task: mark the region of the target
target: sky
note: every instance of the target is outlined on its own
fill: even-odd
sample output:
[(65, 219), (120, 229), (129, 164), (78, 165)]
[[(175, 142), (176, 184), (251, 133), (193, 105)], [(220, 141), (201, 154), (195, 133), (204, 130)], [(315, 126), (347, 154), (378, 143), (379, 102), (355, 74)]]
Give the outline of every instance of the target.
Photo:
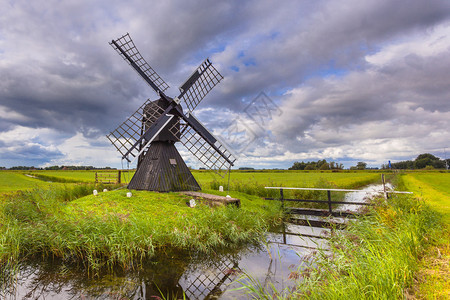
[[(267, 1), (169, 1), (0, 0), (0, 166), (8, 167), (20, 165), (42, 167), (57, 165), (83, 165), (124, 167), (124, 160), (105, 136), (112, 131), (148, 99), (158, 99), (157, 95), (108, 44), (128, 32), (144, 58), (170, 86), (166, 94), (173, 97), (179, 94), (178, 88), (208, 56), (224, 78), (200, 103), (193, 114), (238, 157), (234, 167), (288, 168), (296, 161), (326, 160), (341, 163), (347, 168), (362, 160), (370, 167), (379, 167), (385, 163), (413, 159), (422, 153), (431, 153), (442, 158), (450, 156), (450, 0), (417, 0)], [(191, 167), (202, 166), (180, 145), (179, 151)]]

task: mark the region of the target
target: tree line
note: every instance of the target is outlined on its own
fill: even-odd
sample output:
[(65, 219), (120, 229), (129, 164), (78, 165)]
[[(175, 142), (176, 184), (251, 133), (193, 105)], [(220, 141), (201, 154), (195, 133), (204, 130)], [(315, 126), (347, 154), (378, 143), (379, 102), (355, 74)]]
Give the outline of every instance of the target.
[(32, 166), (15, 166), (8, 168), (4, 167), (0, 167), (0, 170), (99, 170), (110, 169), (114, 169), (116, 168), (106, 167), (99, 168), (91, 166), (53, 166), (41, 168)]
[(340, 170), (344, 169), (344, 165), (341, 163), (337, 163), (332, 161), (328, 163), (325, 159), (323, 160), (314, 161), (308, 162), (294, 162), (293, 166), (288, 169), (289, 170)]
[[(445, 159), (443, 160), (429, 153), (425, 153), (417, 156), (416, 160), (409, 160), (391, 163), (391, 169), (422, 169), (426, 168), (431, 169), (447, 169), (450, 164), (450, 159)], [(389, 164), (383, 164), (381, 169), (390, 169)]]

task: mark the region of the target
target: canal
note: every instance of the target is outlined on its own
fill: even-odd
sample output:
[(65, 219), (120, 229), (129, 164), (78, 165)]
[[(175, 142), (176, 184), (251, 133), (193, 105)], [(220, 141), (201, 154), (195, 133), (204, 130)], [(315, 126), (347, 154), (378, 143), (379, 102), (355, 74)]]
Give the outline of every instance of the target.
[[(229, 251), (220, 251), (210, 256), (190, 251), (172, 251), (168, 249), (162, 250), (153, 258), (144, 262), (141, 269), (129, 271), (118, 268), (112, 270), (103, 270), (93, 274), (82, 265), (68, 264), (60, 260), (36, 260), (23, 262), (18, 268), (14, 281), (0, 295), (2, 299), (156, 299), (162, 295), (171, 299), (174, 297), (182, 299), (184, 294), (188, 299), (237, 299), (246, 298), (239, 281), (248, 282), (249, 278), (242, 275), (247, 274), (262, 286), (272, 285), (279, 290), (293, 288), (303, 268), (312, 262), (315, 251), (327, 249), (326, 237), (330, 235), (330, 229), (296, 225), (297, 224), (286, 223), (267, 234), (265, 242), (254, 245), (246, 245), (237, 250)], [(384, 190), (382, 185), (370, 185), (363, 190), (369, 193), (347, 193), (344, 201), (353, 202), (366, 201), (371, 193)], [(348, 204), (339, 207), (345, 211), (356, 211), (359, 206)]]

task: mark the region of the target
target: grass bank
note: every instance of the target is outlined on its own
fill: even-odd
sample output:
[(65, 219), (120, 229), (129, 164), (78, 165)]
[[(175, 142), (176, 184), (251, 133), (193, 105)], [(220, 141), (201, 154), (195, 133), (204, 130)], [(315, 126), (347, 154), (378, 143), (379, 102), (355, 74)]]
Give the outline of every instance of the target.
[(20, 171), (0, 170), (0, 194), (12, 192), (19, 190), (24, 190), (36, 188), (43, 188), (50, 187), (51, 183), (44, 182), (35, 179), (31, 177), (26, 176)]
[(414, 192), (417, 198), (426, 203), (442, 221), (439, 237), (433, 241), (423, 254), (419, 262), (419, 270), (415, 277), (416, 283), (413, 290), (414, 294), (421, 298), (434, 299), (450, 299), (450, 172), (408, 172), (401, 175), (401, 183), (409, 190)]
[[(241, 208), (229, 207), (211, 208), (207, 205), (199, 204), (194, 209), (187, 206), (188, 197), (174, 193), (134, 192), (131, 198), (126, 197), (127, 190), (123, 189), (114, 191), (102, 192), (97, 196), (92, 195), (93, 185), (80, 185), (73, 187), (61, 187), (21, 192), (5, 197), (1, 203), (0, 220), (0, 260), (3, 265), (22, 259), (39, 256), (46, 257), (57, 257), (69, 262), (81, 262), (93, 270), (106, 266), (121, 266), (125, 268), (138, 267), (143, 259), (152, 257), (157, 250), (165, 248), (191, 250), (209, 254), (222, 247), (237, 247), (241, 244), (256, 241), (273, 225), (282, 221), (277, 203), (264, 203), (260, 198), (239, 193), (231, 195), (241, 199)], [(99, 191), (104, 188), (96, 186)]]
[(316, 255), (313, 263), (305, 262), (302, 267), (307, 269), (292, 275), (292, 279), (298, 277), (295, 289), (291, 290), (278, 291), (245, 277), (241, 279), (242, 283), (255, 298), (268, 299), (278, 298), (283, 299), (398, 299), (413, 297), (446, 298), (445, 288), (434, 286), (434, 293), (424, 294), (417, 290), (418, 282), (418, 277), (423, 267), (422, 261), (424, 256), (433, 246), (442, 242), (444, 232), (442, 227), (443, 221), (442, 217), (422, 200), (409, 196), (392, 197), (386, 202), (380, 199), (374, 207), (370, 209), (370, 214), (359, 218), (357, 222), (351, 223), (345, 231), (337, 231), (330, 239), (331, 251), (319, 251)]

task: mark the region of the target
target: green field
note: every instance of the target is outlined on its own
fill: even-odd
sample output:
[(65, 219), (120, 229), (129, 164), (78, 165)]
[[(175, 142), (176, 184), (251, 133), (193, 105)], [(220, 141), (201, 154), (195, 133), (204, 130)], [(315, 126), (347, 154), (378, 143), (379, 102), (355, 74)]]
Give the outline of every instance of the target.
[(413, 172), (402, 175), (402, 179), (403, 183), (407, 189), (415, 193), (416, 196), (422, 199), (434, 209), (443, 215), (445, 222), (450, 225), (450, 173), (430, 172), (431, 173), (423, 172), (417, 173)]
[[(256, 171), (252, 172), (242, 171), (232, 171), (230, 178), (230, 190), (238, 191), (261, 196), (266, 196), (264, 186), (271, 186), (298, 187), (317, 187), (326, 186), (342, 188), (358, 188), (380, 180), (380, 173), (376, 172), (359, 171), (345, 172), (315, 171)], [(0, 192), (9, 192), (19, 190), (23, 190), (38, 187), (48, 187), (60, 183), (68, 184), (73, 183), (95, 183), (95, 172), (104, 173), (117, 174), (117, 170), (95, 171), (73, 171), (69, 170), (51, 171), (31, 170), (33, 171), (0, 171)], [(210, 171), (193, 171), (192, 173), (203, 189), (218, 189), (220, 184), (226, 189), (228, 185), (228, 175), (223, 178)], [(122, 170), (122, 183), (128, 183), (135, 172), (131, 170), (128, 172)], [(39, 177), (40, 179), (25, 176), (30, 175)]]
[(0, 193), (10, 192), (19, 190), (23, 190), (35, 188), (40, 187), (48, 187), (52, 184), (26, 176), (22, 172), (12, 171), (5, 171), (1, 170), (0, 173)]
[[(267, 186), (302, 187), (313, 187), (319, 181), (326, 181), (332, 183), (338, 187), (345, 188), (360, 187), (368, 184), (380, 179), (380, 173), (372, 172), (346, 172), (316, 171), (256, 171), (252, 172), (236, 171), (232, 171), (230, 178), (230, 185), (255, 183)], [(228, 180), (228, 177), (223, 178), (211, 172), (195, 171), (193, 174), (200, 184), (208, 186), (214, 181), (218, 181), (225, 186)]]
[[(312, 187), (317, 181), (324, 180), (330, 182), (339, 187), (346, 188), (359, 187), (380, 179), (380, 173), (376, 172), (360, 171), (343, 171), (339, 172), (323, 171), (255, 171), (251, 172), (245, 171), (231, 171), (230, 184), (243, 183), (256, 183), (270, 186)], [(42, 175), (51, 178), (59, 178), (71, 181), (94, 183), (95, 179), (95, 172), (118, 174), (116, 170), (89, 171), (73, 171), (69, 170), (53, 171), (48, 171), (35, 170), (31, 171), (21, 171), (13, 173), (20, 174)], [(219, 182), (225, 185), (228, 181), (227, 175), (223, 178), (210, 171), (194, 171), (192, 173), (202, 187), (208, 188), (214, 182)], [(122, 181), (126, 183), (130, 180), (134, 173), (131, 169), (129, 172), (122, 172)], [(4, 174), (12, 173), (12, 171), (3, 171)]]
[(434, 240), (424, 254), (420, 262), (420, 268), (417, 277), (418, 284), (417, 286), (418, 294), (427, 299), (448, 299), (450, 296), (450, 202), (450, 173), (446, 172), (409, 172), (401, 176), (401, 183), (409, 190), (415, 193), (416, 199), (421, 200), (432, 208), (442, 219), (443, 227), (438, 238)]
[[(229, 195), (241, 199), (241, 209), (226, 207), (212, 209), (202, 204), (193, 210), (186, 205), (187, 197), (177, 193), (133, 192), (133, 198), (127, 198), (125, 188), (92, 196), (92, 189), (103, 190), (106, 186), (94, 185), (95, 171), (0, 171), (0, 194), (21, 190), (25, 192), (2, 197), (0, 204), (0, 264), (8, 269), (22, 259), (37, 256), (49, 256), (86, 263), (92, 269), (119, 264), (125, 267), (132, 267), (145, 257), (152, 257), (157, 249), (196, 249), (205, 253), (210, 253), (221, 247), (236, 247), (243, 243), (258, 240), (271, 226), (281, 223), (282, 215), (279, 203), (260, 199), (267, 191), (264, 186), (320, 187), (357, 188), (380, 181), (380, 172), (368, 171), (344, 171), (340, 172), (318, 171), (231, 171)], [(328, 279), (324, 278), (321, 269), (304, 285), (300, 282), (297, 295), (301, 298), (312, 292), (320, 298), (336, 299), (352, 295), (354, 299), (364, 297), (366, 288), (376, 298), (401, 298), (405, 288), (413, 286), (413, 280), (418, 280), (418, 290), (415, 294), (433, 299), (448, 292), (448, 263), (449, 259), (448, 230), (440, 225), (435, 229), (439, 221), (429, 210), (428, 205), (448, 222), (450, 218), (450, 173), (421, 171), (404, 173), (397, 177), (401, 189), (407, 189), (415, 193), (413, 197), (399, 198), (395, 197), (375, 208), (371, 213), (349, 228), (350, 235), (344, 234), (333, 242), (340, 247), (333, 250), (335, 256), (343, 258), (335, 261), (324, 258), (322, 269), (330, 267)], [(228, 180), (206, 171), (192, 171), (205, 192), (216, 193), (219, 185), (227, 186)], [(131, 178), (132, 172), (123, 174), (122, 181), (126, 183)], [(25, 176), (26, 174), (39, 175), (42, 180)], [(354, 281), (352, 287), (347, 286), (350, 279)], [(388, 173), (388, 179), (393, 179), (393, 174)]]

